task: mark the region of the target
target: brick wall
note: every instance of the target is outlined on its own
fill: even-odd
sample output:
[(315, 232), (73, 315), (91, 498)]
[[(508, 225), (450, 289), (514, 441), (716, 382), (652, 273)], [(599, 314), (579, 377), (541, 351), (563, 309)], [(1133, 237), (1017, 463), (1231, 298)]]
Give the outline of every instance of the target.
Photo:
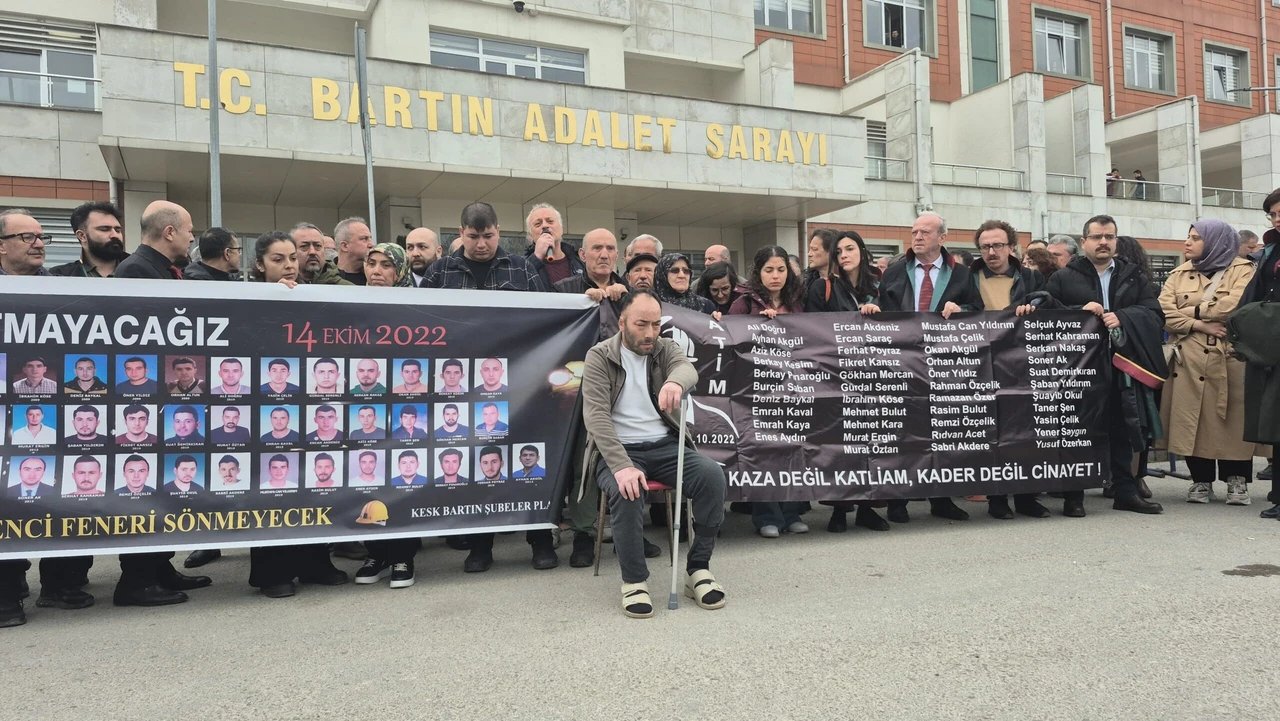
[(0, 197), (9, 197), (43, 199), (79, 200), (86, 201), (94, 200), (105, 201), (110, 200), (110, 188), (108, 182), (33, 178), (9, 176), (0, 176)]
[(817, 38), (756, 28), (756, 45), (769, 38), (774, 37), (791, 41), (794, 49), (794, 74), (796, 83), (839, 88), (844, 86), (843, 49), (840, 42), (841, 24), (840, 4), (839, 0), (827, 0), (826, 5), (824, 38)]

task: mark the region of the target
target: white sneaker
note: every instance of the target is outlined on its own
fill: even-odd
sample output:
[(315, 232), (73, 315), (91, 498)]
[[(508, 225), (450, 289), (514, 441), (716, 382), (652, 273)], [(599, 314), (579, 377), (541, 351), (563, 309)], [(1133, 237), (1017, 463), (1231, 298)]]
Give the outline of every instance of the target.
[(1248, 485), (1246, 479), (1238, 476), (1233, 476), (1227, 478), (1227, 505), (1251, 505), (1251, 500), (1248, 490)]
[(1192, 483), (1188, 491), (1187, 498), (1187, 503), (1198, 503), (1205, 504), (1209, 503), (1211, 490), (1208, 484), (1200, 483)]
[(787, 533), (800, 534), (808, 533), (810, 529), (805, 523), (801, 521), (791, 523), (787, 528)]
[(759, 529), (758, 533), (761, 537), (768, 538), (780, 538), (780, 531), (778, 527), (773, 525), (767, 525)]

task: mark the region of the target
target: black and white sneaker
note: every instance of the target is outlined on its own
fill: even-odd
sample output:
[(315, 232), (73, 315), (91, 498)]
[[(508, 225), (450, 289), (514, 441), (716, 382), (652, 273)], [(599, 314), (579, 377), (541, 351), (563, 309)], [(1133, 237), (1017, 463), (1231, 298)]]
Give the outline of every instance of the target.
[(371, 557), (366, 559), (363, 565), (357, 572), (355, 576), (355, 584), (372, 584), (377, 582), (386, 577), (392, 573), (392, 568), (390, 563), (385, 561), (381, 561)]
[(391, 573), (390, 588), (406, 588), (412, 586), (415, 582), (414, 570), (412, 562), (406, 563), (395, 563), (392, 567)]

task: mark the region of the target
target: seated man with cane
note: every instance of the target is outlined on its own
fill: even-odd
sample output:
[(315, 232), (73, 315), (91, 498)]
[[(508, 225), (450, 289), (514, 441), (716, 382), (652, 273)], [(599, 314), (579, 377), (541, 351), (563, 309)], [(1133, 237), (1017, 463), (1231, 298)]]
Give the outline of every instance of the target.
[[(652, 617), (654, 606), (648, 592), (642, 528), (649, 478), (675, 488), (680, 455), (677, 437), (689, 442), (676, 418), (684, 394), (695, 386), (698, 375), (682, 349), (672, 340), (658, 337), (661, 329), (661, 303), (651, 290), (636, 290), (621, 302), (618, 334), (595, 345), (587, 354), (582, 384), (584, 421), (588, 433), (584, 474), (594, 472), (598, 486), (606, 495), (612, 516), (613, 537), (622, 575), (623, 613), (632, 618)], [(727, 485), (723, 471), (715, 462), (691, 449), (684, 456), (683, 492), (692, 502), (695, 534), (687, 557), (685, 593), (703, 609), (718, 609), (726, 604), (725, 592), (708, 568), (722, 516)]]

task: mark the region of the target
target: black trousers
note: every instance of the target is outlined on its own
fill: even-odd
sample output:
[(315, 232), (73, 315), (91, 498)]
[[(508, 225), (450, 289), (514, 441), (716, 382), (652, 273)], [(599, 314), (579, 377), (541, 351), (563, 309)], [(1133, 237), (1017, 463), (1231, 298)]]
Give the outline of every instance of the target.
[[(78, 589), (82, 587), (85, 576), (93, 561), (92, 555), (83, 557), (62, 557), (41, 559), (39, 563), (40, 586), (42, 591), (52, 591), (64, 589)], [(30, 560), (22, 559), (0, 561), (0, 600), (11, 601), (17, 600), (21, 594), (26, 575), (31, 566)]]
[[(1112, 476), (1112, 488), (1116, 497), (1119, 498), (1138, 494), (1137, 480), (1132, 472), (1133, 454), (1146, 450), (1142, 448), (1134, 448), (1131, 438), (1131, 430), (1125, 421), (1124, 416), (1120, 409), (1119, 388), (1113, 384), (1109, 401), (1109, 422), (1110, 458), (1109, 463)], [(1083, 490), (1064, 492), (1064, 500), (1082, 501), (1084, 496)]]
[(174, 552), (161, 552), (130, 554), (124, 554), (120, 556), (121, 577), (118, 585), (123, 588), (139, 589), (159, 584), (163, 585), (163, 580), (178, 573), (170, 561), (175, 556)]
[[(495, 537), (495, 533), (486, 533), (484, 534), (474, 534), (466, 536), (470, 543), (469, 548), (473, 550), (492, 550)], [(526, 539), (531, 546), (543, 543), (549, 544), (553, 543), (552, 532), (548, 529), (527, 530)]]
[(254, 547), (250, 549), (250, 568), (249, 585), (259, 588), (286, 584), (298, 578), (305, 578), (333, 568), (327, 544), (306, 544), (286, 546)]
[(1191, 456), (1183, 457), (1193, 482), (1210, 484), (1216, 480), (1225, 482), (1229, 476), (1236, 476), (1249, 480), (1252, 475), (1252, 460), (1220, 460)]
[(421, 538), (403, 538), (402, 539), (370, 540), (365, 542), (370, 558), (394, 564), (412, 562), (417, 552), (421, 547)]

